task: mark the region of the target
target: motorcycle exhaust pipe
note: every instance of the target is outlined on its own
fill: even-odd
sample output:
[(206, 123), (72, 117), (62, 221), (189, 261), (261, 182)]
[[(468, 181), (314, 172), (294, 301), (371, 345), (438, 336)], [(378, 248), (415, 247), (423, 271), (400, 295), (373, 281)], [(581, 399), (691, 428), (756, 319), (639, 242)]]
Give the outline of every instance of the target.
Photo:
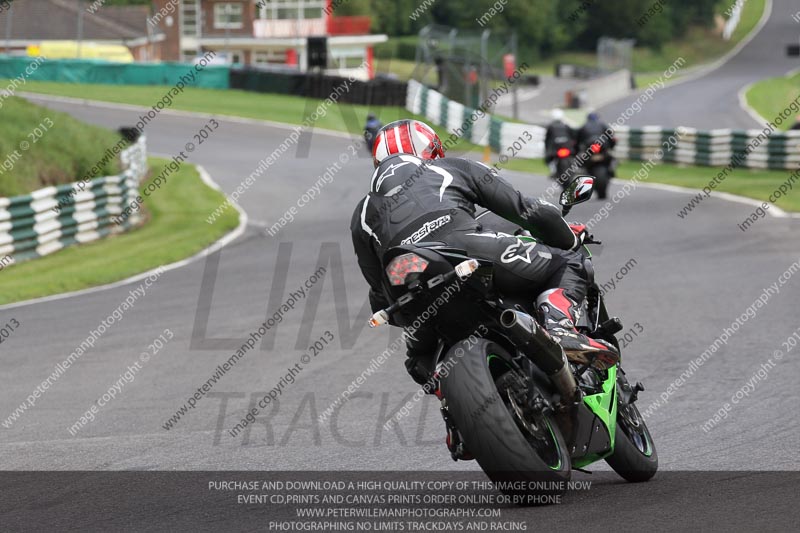
[(516, 310), (506, 309), (500, 315), (500, 325), (507, 330), (512, 339), (522, 350), (531, 359), (549, 376), (565, 400), (568, 401), (575, 397), (577, 389), (577, 384), (568, 364), (562, 348), (530, 315)]

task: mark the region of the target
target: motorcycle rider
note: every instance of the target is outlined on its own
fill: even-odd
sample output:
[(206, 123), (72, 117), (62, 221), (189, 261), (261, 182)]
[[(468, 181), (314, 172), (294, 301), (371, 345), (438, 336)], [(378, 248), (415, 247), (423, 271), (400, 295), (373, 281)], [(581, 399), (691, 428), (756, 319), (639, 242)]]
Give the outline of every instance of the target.
[[(569, 356), (591, 354), (613, 365), (620, 359), (617, 350), (608, 343), (586, 337), (575, 329), (576, 311), (584, 298), (592, 275), (578, 250), (587, 234), (585, 226), (567, 224), (557, 207), (545, 201), (524, 196), (489, 167), (473, 160), (445, 157), (441, 141), (433, 129), (417, 120), (400, 120), (386, 125), (377, 135), (373, 155), (375, 168), (367, 195), (358, 204), (353, 214), (350, 229), (359, 267), (369, 286), (369, 298), (372, 310), (376, 312), (391, 305), (381, 285), (384, 274), (382, 258), (385, 251), (404, 242), (438, 241), (466, 250), (470, 256), (494, 261), (494, 280), (500, 289), (528, 295), (535, 301), (544, 326)], [(424, 385), (433, 378), (433, 356), (438, 339), (433, 328), (424, 325), (412, 333), (407, 343), (406, 370), (417, 383)], [(514, 236), (484, 228), (475, 217), (476, 203), (539, 237), (542, 243), (525, 242)], [(456, 446), (448, 428), (448, 447)]]
[(375, 138), (383, 125), (372, 112), (367, 115), (366, 122), (364, 128), (364, 138), (368, 149), (372, 151)]
[[(600, 120), (599, 114), (592, 112), (587, 115), (587, 122), (578, 130), (576, 139), (578, 151), (585, 154), (592, 144), (597, 143), (601, 145), (604, 149), (611, 150), (616, 146), (616, 140), (609, 125)], [(614, 176), (612, 167), (610, 176)]]
[[(600, 200), (606, 198), (608, 181), (615, 176), (616, 161), (610, 153), (616, 144), (616, 140), (610, 127), (605, 123), (601, 121), (597, 113), (592, 112), (587, 115), (587, 121), (579, 130), (577, 134), (577, 144), (581, 159), (588, 172), (598, 177), (595, 190)], [(602, 165), (607, 170), (602, 177), (596, 173), (596, 165)], [(601, 146), (598, 153), (591, 149), (594, 144)], [(599, 162), (591, 161), (596, 156), (602, 157)]]
[[(609, 149), (613, 149), (616, 144), (616, 140), (613, 135), (613, 131), (610, 126), (602, 121), (597, 113), (592, 112), (587, 115), (587, 121), (579, 130), (577, 134), (577, 144), (579, 150), (584, 151), (590, 147), (593, 143), (597, 142), (603, 145)], [(602, 137), (606, 134), (606, 140), (604, 144)]]
[(564, 122), (564, 111), (556, 107), (551, 114), (553, 121), (547, 126), (545, 138), (545, 162), (551, 169), (552, 178), (557, 180), (561, 183), (569, 181), (569, 176), (560, 177), (557, 165), (551, 163), (557, 158), (557, 151), (561, 148), (568, 148), (572, 154), (575, 148), (575, 133), (574, 129)]

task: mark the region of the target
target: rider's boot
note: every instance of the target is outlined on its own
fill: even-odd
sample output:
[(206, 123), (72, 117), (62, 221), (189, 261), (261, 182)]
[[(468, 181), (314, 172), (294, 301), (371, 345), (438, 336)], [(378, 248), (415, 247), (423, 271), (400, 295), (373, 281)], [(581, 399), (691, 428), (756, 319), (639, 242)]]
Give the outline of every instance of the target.
[(537, 298), (537, 308), (541, 314), (544, 322), (544, 327), (553, 338), (560, 343), (568, 359), (573, 363), (585, 364), (593, 362), (605, 368), (615, 365), (620, 359), (619, 353), (615, 347), (605, 341), (591, 338), (582, 334), (575, 329), (577, 304), (566, 295), (564, 289), (559, 288), (546, 291)]

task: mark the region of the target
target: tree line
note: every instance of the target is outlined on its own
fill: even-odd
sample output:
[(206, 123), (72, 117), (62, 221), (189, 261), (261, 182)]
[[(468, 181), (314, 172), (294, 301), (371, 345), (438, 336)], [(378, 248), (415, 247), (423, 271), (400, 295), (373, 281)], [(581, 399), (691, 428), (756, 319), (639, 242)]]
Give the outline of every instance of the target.
[[(567, 49), (593, 49), (599, 36), (636, 39), (637, 44), (658, 48), (667, 41), (682, 37), (691, 25), (711, 26), (714, 22), (715, 6), (720, 0), (436, 0), (425, 13), (413, 20), (409, 15), (421, 5), (421, 0), (349, 0), (336, 11), (342, 14), (370, 14), (373, 18), (373, 30), (395, 36), (416, 34), (425, 24), (434, 23), (464, 29), (480, 29), (484, 27), (498, 31), (516, 30), (522, 43), (546, 55)], [(498, 12), (487, 20), (486, 13)]]
[[(499, 33), (516, 30), (522, 47), (536, 52), (543, 57), (566, 49), (593, 50), (598, 37), (634, 38), (637, 44), (657, 49), (667, 41), (682, 37), (691, 25), (711, 26), (714, 22), (715, 6), (725, 9), (727, 0), (338, 0), (333, 15), (368, 15), (372, 17), (372, 31), (394, 36), (416, 35), (425, 25), (433, 23), (465, 30), (480, 30), (487, 28)], [(108, 0), (108, 4), (148, 4), (149, 0)]]

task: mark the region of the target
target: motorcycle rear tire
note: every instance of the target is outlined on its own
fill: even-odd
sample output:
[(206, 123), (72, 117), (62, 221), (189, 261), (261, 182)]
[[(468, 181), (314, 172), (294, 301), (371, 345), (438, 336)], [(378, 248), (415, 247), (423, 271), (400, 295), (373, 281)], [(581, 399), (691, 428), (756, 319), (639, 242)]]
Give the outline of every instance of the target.
[[(496, 381), (497, 367), (490, 368), (490, 355), (502, 360), (492, 360), (492, 365), (503, 365), (511, 359), (505, 350), (496, 343), (480, 338), (476, 343), (458, 342), (443, 359), (443, 368), (449, 368), (446, 374), (442, 373), (441, 389), (448, 406), (448, 412), (462, 436), (466, 447), (490, 479), (496, 483), (522, 481), (527, 487), (534, 486), (540, 490), (502, 490), (507, 494), (548, 495), (562, 494), (571, 476), (571, 461), (568, 450), (558, 427), (549, 415), (540, 419), (539, 429), (547, 428), (550, 436), (535, 442), (553, 444), (546, 452), (553, 464), (549, 465), (539, 455), (536, 449), (524, 435), (508, 399), (499, 393)], [(541, 490), (544, 486), (553, 490)]]
[(608, 169), (604, 164), (593, 166), (591, 173), (595, 178), (595, 190), (599, 199), (606, 199), (607, 195), (607, 191), (610, 179)]
[(574, 175), (574, 171), (571, 170), (573, 163), (573, 158), (566, 158), (562, 159), (557, 159), (556, 168), (554, 179), (560, 184), (563, 190), (568, 185)]

